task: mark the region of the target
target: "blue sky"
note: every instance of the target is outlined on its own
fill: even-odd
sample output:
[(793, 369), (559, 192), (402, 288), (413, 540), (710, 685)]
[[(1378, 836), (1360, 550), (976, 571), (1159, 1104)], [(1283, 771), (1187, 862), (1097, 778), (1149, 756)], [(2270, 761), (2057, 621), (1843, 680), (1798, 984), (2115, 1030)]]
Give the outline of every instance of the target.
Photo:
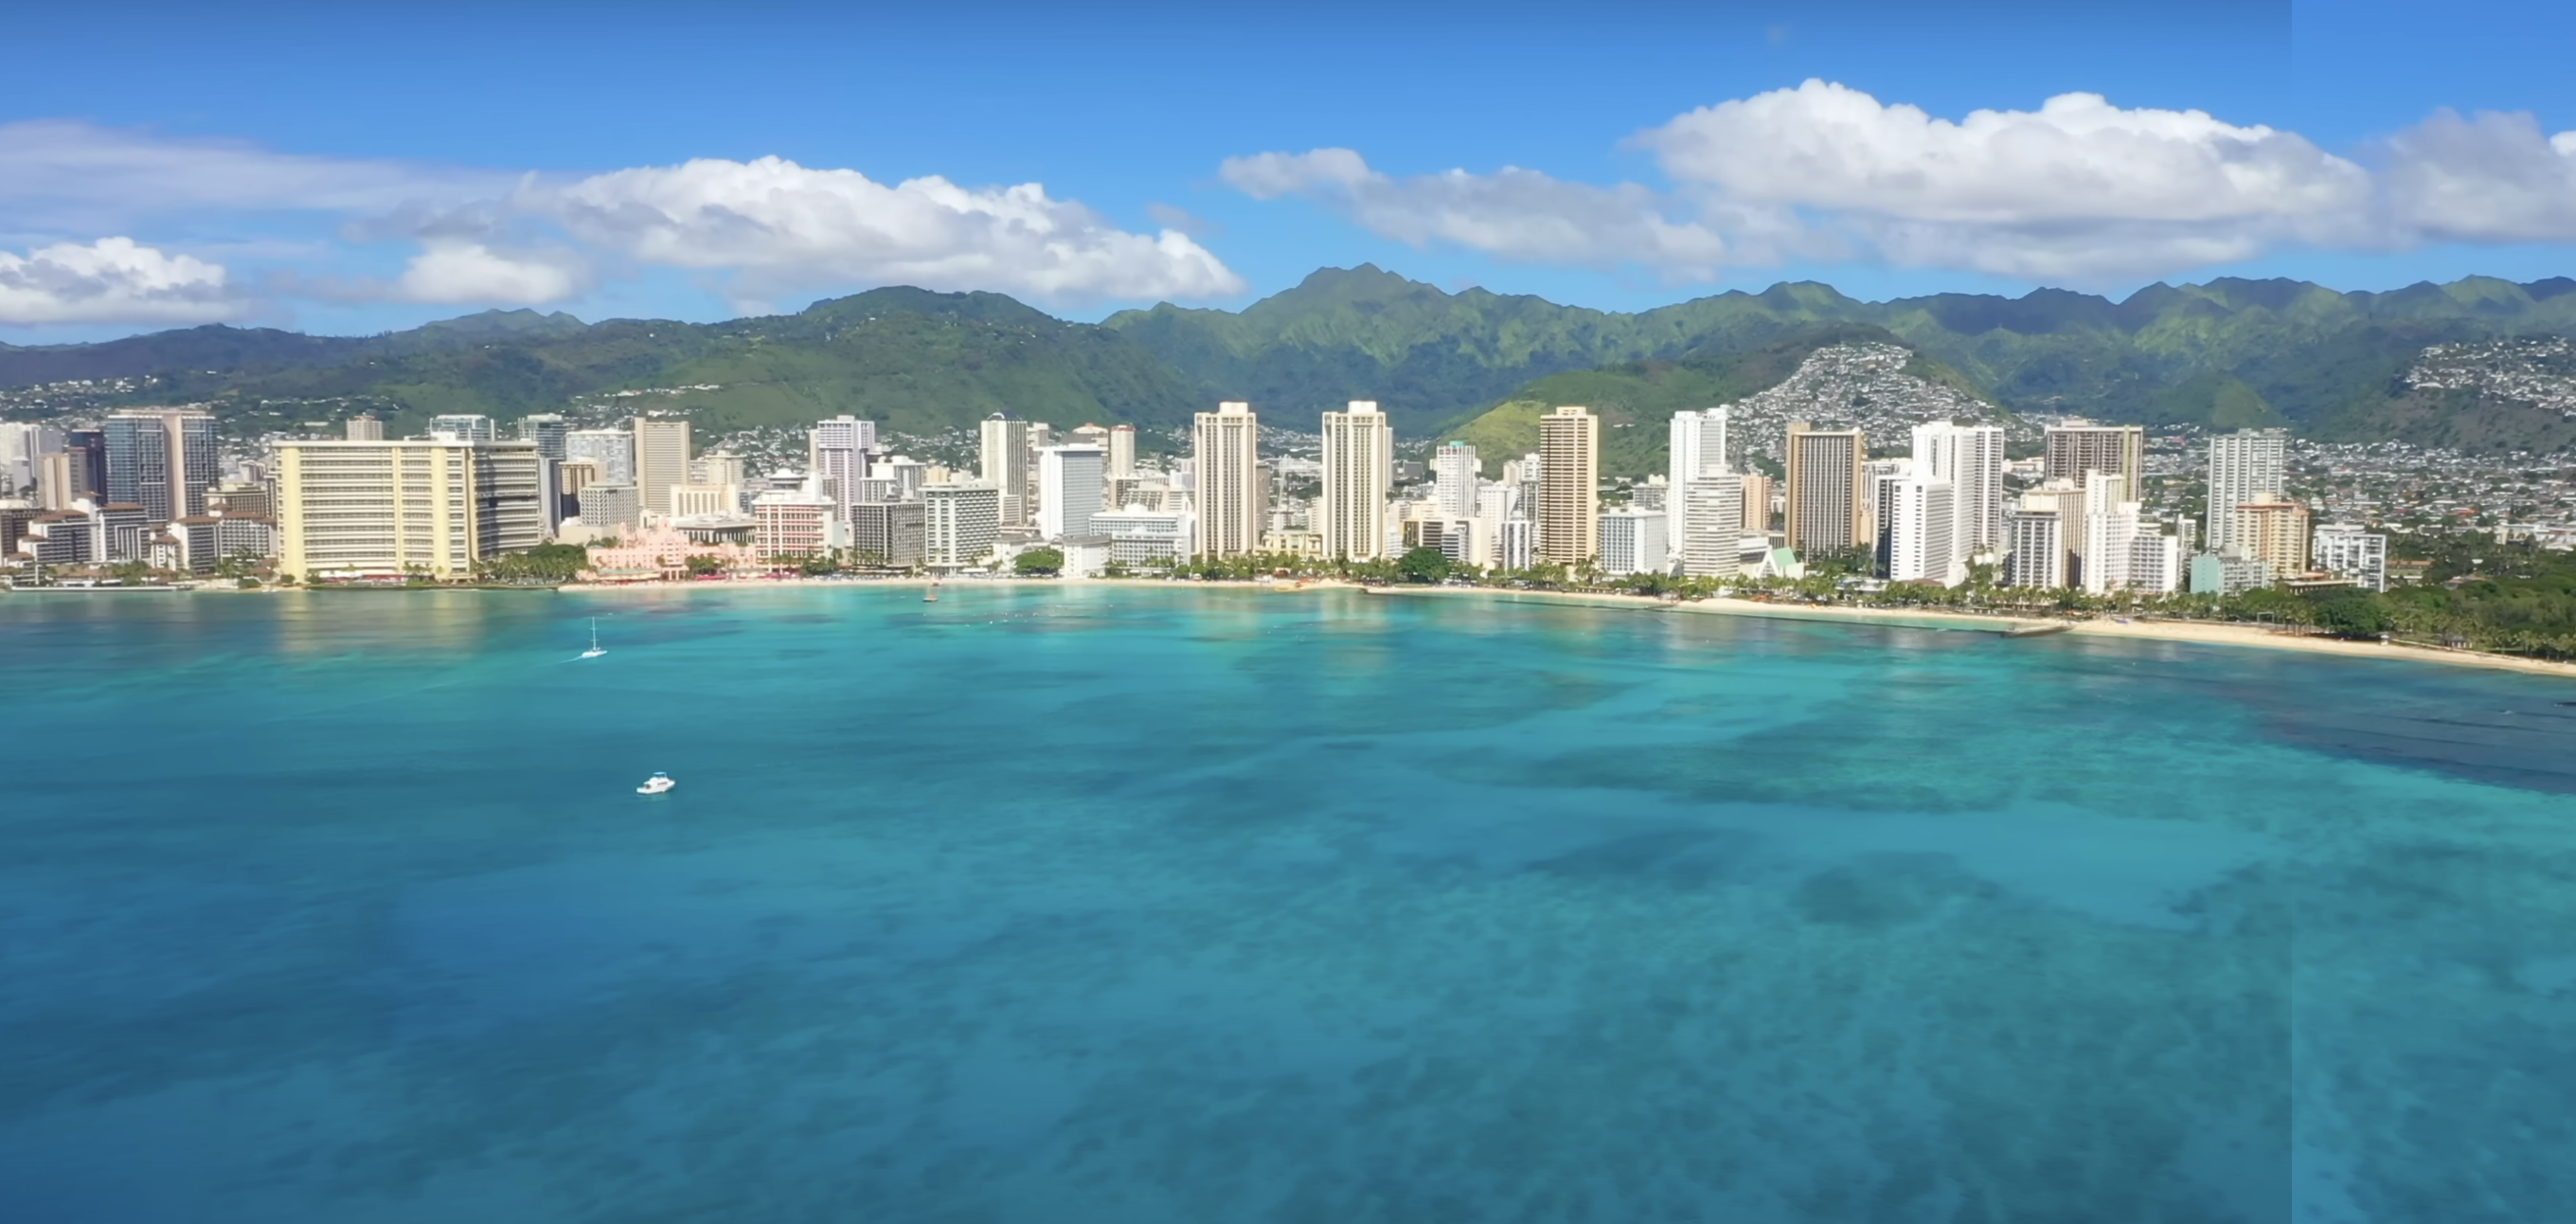
[[(1371, 261), (1418, 279), (1624, 310), (1788, 279), (1822, 279), (1860, 297), (2064, 286), (2121, 294), (2152, 280), (2283, 275), (2372, 290), (2481, 272), (2523, 280), (2576, 272), (2576, 135), (2576, 85), (2557, 61), (2576, 36), (2568, 6), (2478, 4), (1986, 3), (1313, 5), (1253, 15), (1206, 5), (989, 5), (954, 14), (916, 6), (271, 6), (249, 15), (170, 6), (63, 5), (15, 16), (11, 72), (0, 76), (0, 341), (58, 343), (217, 319), (339, 333), (377, 331), (496, 305), (702, 320), (783, 308), (884, 283), (995, 289), (1081, 319), (1160, 299), (1235, 308), (1324, 266)], [(2035, 111), (2069, 93), (2102, 101)]]

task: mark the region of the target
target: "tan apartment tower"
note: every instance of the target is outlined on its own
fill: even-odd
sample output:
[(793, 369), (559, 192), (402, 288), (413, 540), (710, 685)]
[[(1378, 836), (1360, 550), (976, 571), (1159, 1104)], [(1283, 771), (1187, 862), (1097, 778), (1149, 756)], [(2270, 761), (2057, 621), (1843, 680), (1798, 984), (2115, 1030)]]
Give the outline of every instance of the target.
[(1540, 482), (1535, 557), (1540, 563), (1578, 566), (1598, 556), (1598, 481), (1599, 419), (1582, 406), (1560, 406), (1540, 419)]
[(2144, 466), (2143, 427), (2135, 425), (2101, 425), (2084, 422), (2072, 422), (2045, 429), (2044, 479), (2070, 479), (2083, 486), (2087, 472), (2099, 471), (2119, 478), (2121, 485), (2115, 500), (2123, 502), (2142, 501)]
[(1784, 505), (1785, 543), (1803, 557), (1841, 552), (1874, 540), (1863, 490), (1867, 448), (1861, 430), (1816, 431), (1805, 422), (1791, 422), (1786, 439)]
[(1266, 514), (1266, 490), (1262, 487), (1257, 442), (1258, 419), (1247, 402), (1221, 402), (1217, 411), (1194, 414), (1193, 449), (1194, 498), (1197, 515), (1197, 554), (1222, 557), (1249, 553), (1257, 549)]
[(640, 505), (647, 511), (658, 515), (670, 513), (670, 490), (675, 486), (689, 484), (690, 430), (689, 421), (634, 417), (629, 424), (634, 437), (635, 477)]
[(2235, 505), (2229, 519), (2232, 536), (2225, 544), (2241, 554), (2263, 561), (2276, 580), (2307, 572), (2309, 561), (2309, 514), (2303, 504), (2276, 498)]
[(1128, 479), (1134, 477), (1136, 429), (1132, 424), (1120, 424), (1109, 428), (1107, 445), (1108, 449), (1106, 479)]
[(548, 526), (541, 484), (542, 462), (535, 442), (474, 442), (450, 439), (294, 441), (279, 444), (276, 497), (281, 571), (291, 575), (398, 576), (417, 572), (439, 580), (470, 578), (476, 562), (499, 553), (533, 548), (544, 541)]
[(1322, 450), (1323, 482), (1319, 530), (1324, 557), (1368, 561), (1387, 555), (1387, 501), (1392, 485), (1394, 439), (1390, 421), (1374, 401), (1349, 401), (1346, 411), (1322, 413)]

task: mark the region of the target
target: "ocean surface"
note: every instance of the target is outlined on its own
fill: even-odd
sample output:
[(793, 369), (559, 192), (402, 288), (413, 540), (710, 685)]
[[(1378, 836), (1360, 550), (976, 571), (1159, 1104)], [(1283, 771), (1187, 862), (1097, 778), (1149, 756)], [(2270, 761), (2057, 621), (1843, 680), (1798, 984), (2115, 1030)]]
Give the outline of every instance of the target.
[[(936, 605), (907, 590), (0, 597), (0, 1218), (13, 1224), (733, 1221), (1019, 1224), (1452, 1221), (2469, 1224), (2576, 1219), (2576, 689), (2548, 678), (2259, 651), (1359, 594), (952, 585)], [(633, 793), (654, 769), (681, 781), (667, 797)], [(595, 614), (607, 656), (577, 663)]]

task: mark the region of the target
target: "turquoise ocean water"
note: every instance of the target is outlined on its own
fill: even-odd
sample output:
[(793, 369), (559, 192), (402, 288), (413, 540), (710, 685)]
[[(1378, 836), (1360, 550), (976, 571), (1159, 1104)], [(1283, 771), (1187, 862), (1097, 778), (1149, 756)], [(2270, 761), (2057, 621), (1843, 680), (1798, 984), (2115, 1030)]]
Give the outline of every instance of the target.
[[(2452, 1224), (2576, 1219), (2576, 706), (2576, 685), (2541, 678), (2247, 651), (1445, 600), (1199, 590), (954, 588), (934, 606), (903, 590), (0, 599), (8, 767), (0, 775), (0, 1220), (19, 1222), (887, 1221), (895, 1224), (1558, 1221)], [(665, 798), (631, 792), (656, 768), (682, 782)], [(594, 613), (611, 654), (577, 664)]]

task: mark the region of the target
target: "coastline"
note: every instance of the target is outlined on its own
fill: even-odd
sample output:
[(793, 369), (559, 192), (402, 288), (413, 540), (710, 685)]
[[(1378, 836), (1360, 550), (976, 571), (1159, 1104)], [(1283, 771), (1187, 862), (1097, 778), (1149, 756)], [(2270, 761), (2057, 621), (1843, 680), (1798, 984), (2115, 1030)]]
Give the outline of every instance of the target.
[[(1101, 578), (1077, 580), (1011, 576), (941, 581), (942, 586), (969, 589), (987, 586), (1096, 586), (1180, 589), (1207, 587), (1299, 594), (1338, 590), (1405, 598), (1472, 598), (1501, 603), (1531, 603), (1977, 632), (2003, 635), (2017, 628), (2061, 624), (2069, 635), (2172, 642), (2205, 646), (2275, 650), (2510, 671), (2576, 680), (2576, 664), (2520, 658), (2483, 652), (2325, 638), (2242, 625), (2170, 620), (2067, 620), (1904, 609), (1782, 604), (1723, 597), (1676, 603), (1639, 595), (1437, 586), (1366, 586), (1332, 578), (1294, 582), (1217, 579), (1180, 582), (1154, 578)], [(586, 594), (789, 588), (925, 588), (932, 580), (920, 576), (857, 579), (793, 578), (694, 582), (570, 583), (540, 590)], [(244, 590), (226, 587), (148, 588), (169, 593), (276, 594), (303, 589), (270, 585)], [(141, 593), (117, 588), (83, 589), (77, 593)], [(392, 588), (386, 590), (473, 590), (478, 587)]]

